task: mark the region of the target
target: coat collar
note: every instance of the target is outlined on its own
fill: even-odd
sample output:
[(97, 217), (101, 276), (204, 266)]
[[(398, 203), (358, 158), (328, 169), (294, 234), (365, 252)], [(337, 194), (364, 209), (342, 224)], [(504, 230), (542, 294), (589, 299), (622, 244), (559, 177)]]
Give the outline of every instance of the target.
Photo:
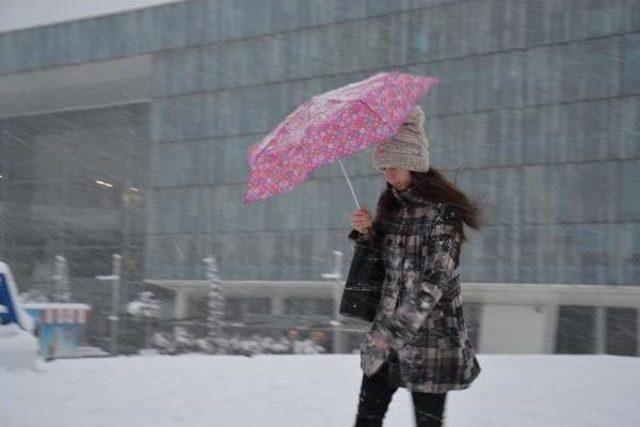
[(400, 191), (395, 188), (396, 187), (391, 186), (391, 190), (393, 194), (401, 203), (405, 205), (416, 204), (426, 204), (430, 201), (423, 196), (418, 194), (414, 186), (410, 185), (407, 189)]

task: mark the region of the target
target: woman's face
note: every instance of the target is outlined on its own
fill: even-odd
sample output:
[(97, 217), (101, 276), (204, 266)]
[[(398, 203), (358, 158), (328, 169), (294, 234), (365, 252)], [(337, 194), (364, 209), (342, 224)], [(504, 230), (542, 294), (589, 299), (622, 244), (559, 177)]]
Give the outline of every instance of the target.
[(382, 168), (383, 173), (386, 181), (393, 186), (396, 190), (401, 191), (407, 189), (411, 183), (411, 178), (409, 170), (403, 168), (395, 167), (388, 167), (386, 168)]

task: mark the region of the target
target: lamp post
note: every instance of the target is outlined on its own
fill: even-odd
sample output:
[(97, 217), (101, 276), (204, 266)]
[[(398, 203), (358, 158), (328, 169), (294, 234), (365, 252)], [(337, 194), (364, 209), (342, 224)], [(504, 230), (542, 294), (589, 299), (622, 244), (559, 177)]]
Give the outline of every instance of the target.
[(117, 353), (118, 324), (119, 319), (118, 315), (119, 309), (119, 298), (121, 270), (121, 264), (122, 256), (119, 254), (113, 254), (113, 260), (112, 275), (103, 275), (94, 277), (99, 280), (111, 281), (112, 298), (111, 315), (109, 316), (110, 336), (110, 352), (114, 357)]

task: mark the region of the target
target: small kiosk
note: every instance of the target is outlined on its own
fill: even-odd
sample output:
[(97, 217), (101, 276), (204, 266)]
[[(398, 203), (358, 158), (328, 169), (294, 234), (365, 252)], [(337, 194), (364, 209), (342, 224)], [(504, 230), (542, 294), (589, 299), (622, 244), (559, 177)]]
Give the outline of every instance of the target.
[(90, 309), (90, 305), (77, 303), (59, 303), (45, 302), (43, 303), (23, 303), (22, 306), (25, 310), (34, 320), (36, 324), (34, 333), (38, 339), (41, 353), (43, 357), (48, 358), (76, 357), (82, 355), (85, 331), (85, 327)]

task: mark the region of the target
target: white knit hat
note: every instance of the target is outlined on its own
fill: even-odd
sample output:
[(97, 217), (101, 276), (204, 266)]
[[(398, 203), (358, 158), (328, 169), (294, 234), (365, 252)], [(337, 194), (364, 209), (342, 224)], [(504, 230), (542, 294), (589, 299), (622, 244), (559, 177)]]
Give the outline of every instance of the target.
[(404, 122), (396, 134), (389, 138), (375, 145), (373, 152), (373, 161), (375, 168), (381, 171), (381, 168), (390, 167), (398, 167), (413, 171), (422, 172), (427, 172), (429, 169), (429, 141), (425, 134), (423, 126), (425, 121), (425, 114), (420, 105), (415, 106), (410, 115)]

